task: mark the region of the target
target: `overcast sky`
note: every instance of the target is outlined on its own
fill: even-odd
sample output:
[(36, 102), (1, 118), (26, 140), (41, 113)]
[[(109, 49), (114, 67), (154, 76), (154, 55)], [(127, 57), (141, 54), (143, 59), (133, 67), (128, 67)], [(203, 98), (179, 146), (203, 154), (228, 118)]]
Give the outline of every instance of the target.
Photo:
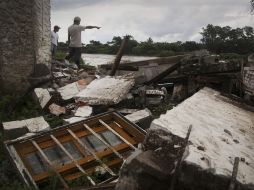
[(51, 0), (52, 7), (51, 18), (52, 26), (59, 25), (61, 28), (59, 32), (59, 41), (67, 41), (67, 29), (73, 22), (73, 17), (78, 16), (82, 18), (81, 25), (95, 25), (103, 27), (99, 30), (95, 29), (83, 31), (82, 38), (83, 42), (87, 43), (91, 40), (97, 40), (103, 42), (111, 41), (113, 36), (122, 36), (129, 34), (139, 41), (144, 41), (150, 37), (155, 41), (165, 41), (170, 42), (192, 40), (199, 41), (201, 37), (199, 34), (202, 28), (209, 24), (224, 26), (228, 25), (232, 27), (254, 26), (254, 16), (250, 14), (250, 9), (249, 0)]

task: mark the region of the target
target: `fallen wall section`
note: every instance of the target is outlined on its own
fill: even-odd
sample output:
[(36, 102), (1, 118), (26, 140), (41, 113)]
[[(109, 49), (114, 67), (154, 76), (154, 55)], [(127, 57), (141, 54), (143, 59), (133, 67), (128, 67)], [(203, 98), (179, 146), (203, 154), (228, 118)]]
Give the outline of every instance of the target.
[[(217, 91), (208, 88), (204, 88), (176, 107), (152, 122), (151, 128), (161, 128), (181, 138), (185, 138), (189, 126), (193, 125), (189, 140), (190, 140), (188, 154), (184, 161), (184, 168), (181, 174), (182, 183), (189, 183), (193, 188), (190, 189), (200, 189), (201, 180), (198, 178), (201, 176), (206, 179), (203, 189), (221, 189), (220, 181), (229, 181), (232, 173), (234, 160), (235, 157), (239, 157), (241, 161), (240, 162), (238, 171), (237, 180), (239, 182), (244, 186), (250, 186), (254, 189), (254, 112), (247, 110), (247, 107), (243, 108), (243, 105), (223, 96)], [(211, 188), (209, 188), (209, 182)]]
[(254, 95), (254, 67), (245, 67), (244, 70), (244, 83), (247, 89), (246, 88), (247, 92), (251, 95)]

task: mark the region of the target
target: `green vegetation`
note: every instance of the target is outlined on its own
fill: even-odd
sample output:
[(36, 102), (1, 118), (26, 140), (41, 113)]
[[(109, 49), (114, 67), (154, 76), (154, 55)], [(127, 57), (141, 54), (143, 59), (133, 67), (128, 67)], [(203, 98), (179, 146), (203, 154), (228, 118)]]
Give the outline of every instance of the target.
[[(0, 96), (0, 123), (4, 122), (16, 120), (20, 120), (27, 119), (44, 115), (45, 120), (48, 122), (51, 127), (59, 126), (63, 124), (63, 120), (59, 117), (55, 116), (50, 116), (46, 115), (41, 109), (40, 105), (32, 98), (32, 95), (25, 96), (21, 101), (17, 103), (15, 107), (13, 107), (14, 103), (17, 98), (15, 95), (8, 95), (1, 93)], [(0, 189), (9, 190), (28, 190), (29, 188), (25, 186), (22, 182), (19, 181), (19, 177), (16, 172), (10, 164), (6, 155), (7, 153), (4, 148), (3, 144), (4, 140), (3, 132), (1, 129), (0, 134), (0, 143), (1, 141), (0, 150)], [(52, 187), (55, 185), (52, 181)]]
[(61, 51), (57, 51), (56, 55), (55, 59), (56, 57), (56, 60), (64, 60), (66, 56), (66, 53), (65, 52), (60, 50)]
[[(199, 43), (192, 41), (188, 41), (183, 43), (181, 42), (167, 43), (169, 42), (155, 42), (150, 38), (143, 42), (139, 42), (135, 40), (132, 36), (128, 36), (130, 37), (126, 48), (124, 53), (127, 55), (150, 56), (161, 56), (161, 57), (177, 55), (182, 54), (185, 52), (191, 51), (198, 50), (203, 48), (203, 45)], [(85, 53), (89, 53), (94, 54), (92, 53), (105, 54), (116, 54), (119, 48), (124, 37), (116, 36), (111, 41), (104, 44), (98, 41), (91, 40), (89, 44), (83, 46), (82, 52)], [(60, 42), (58, 47), (59, 50), (64, 52), (68, 52), (68, 47), (67, 43)]]
[[(203, 28), (201, 33), (202, 37), (201, 42), (189, 41), (183, 42), (179, 41), (170, 43), (168, 42), (154, 42), (151, 37), (144, 41), (140, 42), (136, 41), (133, 37), (129, 35), (129, 40), (128, 45), (125, 50), (124, 54), (128, 55), (149, 56), (154, 56), (163, 57), (177, 55), (192, 51), (203, 49), (206, 49), (213, 53), (219, 54), (223, 53), (248, 54), (254, 52), (254, 31), (252, 27), (248, 26), (241, 28), (232, 28), (228, 26), (222, 27), (209, 24)], [(114, 36), (112, 40), (104, 44), (98, 41), (91, 40), (89, 44), (83, 46), (82, 53), (101, 54), (116, 54), (119, 48), (124, 37)], [(59, 50), (66, 52), (68, 51), (68, 47), (66, 43), (60, 42), (59, 45)]]
[(21, 98), (19, 102), (14, 102), (19, 99), (18, 98), (17, 96), (13, 95), (8, 95), (0, 94), (0, 123), (4, 122), (16, 120), (21, 120), (42, 116), (44, 116), (45, 119), (49, 124), (52, 128), (63, 124), (63, 120), (60, 117), (51, 115), (46, 115), (42, 110), (39, 104), (33, 98), (31, 94), (28, 95), (22, 98)]
[(203, 38), (202, 37), (201, 41), (209, 51), (219, 54), (223, 53), (227, 53), (246, 54), (253, 53), (254, 49), (254, 32), (253, 28), (248, 26), (241, 28), (235, 28), (235, 29), (228, 26), (223, 27), (210, 25), (209, 23), (205, 29), (204, 27), (201, 33)]

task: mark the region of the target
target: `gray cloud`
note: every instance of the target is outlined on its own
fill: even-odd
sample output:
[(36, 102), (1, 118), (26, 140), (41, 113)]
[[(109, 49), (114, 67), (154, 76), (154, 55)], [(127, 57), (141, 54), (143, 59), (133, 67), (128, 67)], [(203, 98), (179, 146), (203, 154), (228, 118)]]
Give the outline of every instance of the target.
[(107, 1), (108, 0), (52, 0), (51, 3), (52, 1), (51, 5), (53, 10), (59, 10), (70, 9), (74, 9), (78, 7), (87, 6), (95, 5), (100, 3), (103, 2)]
[(67, 28), (72, 22), (73, 17), (79, 15), (82, 19), (82, 24), (87, 25), (98, 25), (102, 26), (101, 30), (91, 30), (87, 31), (82, 35), (85, 42), (92, 40), (99, 40), (105, 42), (111, 40), (113, 36), (131, 34), (136, 39), (140, 41), (145, 40), (150, 36), (156, 41), (175, 41), (194, 40), (198, 41), (200, 38), (199, 31), (208, 24), (221, 25), (229, 25), (233, 27), (242, 27), (246, 25), (253, 26), (253, 19), (250, 13), (249, 0), (177, 0), (179, 1), (171, 0), (98, 0), (52, 0), (52, 25), (57, 24), (63, 26), (59, 33), (61, 42), (67, 39), (66, 35)]

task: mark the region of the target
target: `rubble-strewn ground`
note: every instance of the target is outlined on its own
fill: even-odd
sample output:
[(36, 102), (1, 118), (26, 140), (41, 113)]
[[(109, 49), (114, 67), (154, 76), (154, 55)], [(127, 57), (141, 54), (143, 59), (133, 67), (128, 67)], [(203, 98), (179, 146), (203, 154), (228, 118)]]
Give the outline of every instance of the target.
[[(97, 76), (95, 67), (89, 66), (82, 63), (82, 70), (77, 70), (71, 63), (64, 61), (57, 61), (53, 63), (52, 71), (55, 76), (51, 82), (36, 89), (33, 95), (33, 91), (21, 98), (15, 96), (2, 94), (0, 101), (0, 122), (28, 119), (43, 116), (44, 118), (52, 128), (66, 124), (66, 121), (74, 119), (84, 119), (90, 116), (105, 112), (114, 109), (122, 113), (120, 110), (128, 110), (132, 113), (145, 108), (144, 115), (140, 114), (145, 118), (147, 113), (150, 121), (143, 123), (145, 130), (149, 128), (152, 119), (158, 118), (174, 107), (173, 101), (175, 96), (177, 102), (184, 100), (206, 85), (216, 87), (220, 90), (230, 93), (234, 91), (233, 85), (238, 90), (239, 81), (236, 75), (240, 73), (240, 64), (236, 61), (219, 61), (219, 56), (206, 56), (202, 57), (194, 56), (182, 60), (180, 64), (167, 65), (170, 72), (165, 75), (162, 81), (156, 79), (156, 77), (152, 80), (153, 84), (134, 84), (134, 79), (131, 78), (132, 82), (127, 85), (129, 78), (132, 74), (114, 77)], [(26, 189), (18, 179), (16, 172), (12, 168), (7, 159), (1, 142), (1, 151), (0, 157), (1, 161), (0, 168), (0, 188), (9, 189)], [(51, 177), (49, 185), (45, 189), (57, 189), (59, 185), (58, 181), (55, 177)], [(87, 184), (86, 179), (81, 178), (69, 183), (70, 187)], [(154, 156), (148, 152), (138, 158), (142, 163), (146, 159), (146, 155), (151, 156), (152, 161)], [(95, 181), (102, 180), (103, 176), (99, 176), (95, 173), (93, 177)], [(4, 142), (2, 129), (0, 133), (1, 141)], [(156, 162), (151, 162), (148, 160), (152, 167), (156, 165)], [(90, 99), (95, 97), (96, 101), (89, 102)], [(169, 68), (174, 68), (173, 76), (172, 74)], [(113, 80), (116, 84), (112, 86), (110, 81)], [(128, 119), (136, 124), (141, 125), (142, 122), (139, 123)], [(86, 95), (89, 88), (92, 93)], [(102, 85), (91, 85), (97, 82)], [(102, 101), (104, 97), (107, 97), (107, 101)], [(120, 80), (124, 80), (120, 87)], [(120, 91), (121, 96), (117, 93), (115, 93)], [(182, 65), (179, 69), (177, 65)], [(229, 81), (225, 83), (225, 78)], [(180, 78), (174, 77), (179, 75)], [(56, 73), (60, 73), (60, 77)], [(97, 98), (96, 94), (100, 94)]]
[[(16, 105), (15, 109), (11, 112), (10, 113), (8, 109), (15, 99), (15, 96), (0, 94), (0, 122), (6, 121), (21, 120), (23, 119), (37, 117), (43, 115), (40, 105), (33, 100), (31, 95), (29, 95)], [(7, 155), (4, 149), (3, 142), (4, 140), (2, 128), (1, 127), (0, 136), (1, 147), (0, 150), (0, 189), (11, 190), (21, 189), (19, 190), (25, 189), (23, 190), (29, 189), (21, 182), (20, 181), (16, 171), (14, 171), (10, 164), (12, 164), (11, 163), (6, 156)], [(63, 120), (58, 117), (51, 116), (49, 117), (45, 117), (46, 121), (52, 126), (58, 126), (63, 124)]]

